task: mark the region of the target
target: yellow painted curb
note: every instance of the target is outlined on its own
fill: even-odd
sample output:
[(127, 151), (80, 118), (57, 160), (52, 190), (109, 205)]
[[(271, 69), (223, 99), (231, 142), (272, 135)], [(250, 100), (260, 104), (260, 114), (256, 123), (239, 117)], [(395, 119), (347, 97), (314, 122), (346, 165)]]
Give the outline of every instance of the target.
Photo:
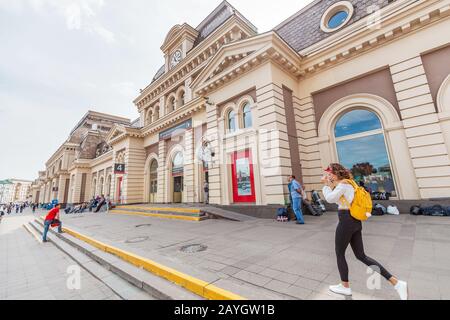
[(210, 300), (247, 300), (240, 296), (223, 289), (219, 288), (204, 281), (193, 277), (166, 266), (160, 264), (149, 259), (144, 258), (115, 247), (108, 245), (66, 227), (63, 227), (63, 231), (101, 250), (114, 255), (136, 266), (168, 280), (200, 296)]
[(113, 209), (115, 210), (109, 211), (109, 214), (126, 215), (144, 216), (151, 217), (155, 217), (159, 218), (176, 220), (195, 221), (201, 221), (201, 217), (186, 216), (172, 215), (166, 214), (146, 213), (141, 212), (125, 211), (119, 210)]
[(167, 212), (188, 213), (196, 214), (200, 214), (202, 210), (198, 209), (186, 208), (166, 207), (162, 208), (158, 207), (154, 207), (134, 206), (118, 206), (115, 208), (120, 209), (126, 209), (137, 210), (148, 211)]

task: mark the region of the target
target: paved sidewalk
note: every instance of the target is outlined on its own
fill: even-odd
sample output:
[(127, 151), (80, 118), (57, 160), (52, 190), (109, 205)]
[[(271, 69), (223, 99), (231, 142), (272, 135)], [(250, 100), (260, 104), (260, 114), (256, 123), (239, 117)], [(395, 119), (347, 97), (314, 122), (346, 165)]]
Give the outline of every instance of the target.
[[(327, 292), (328, 286), (339, 282), (334, 251), (334, 233), (337, 221), (336, 215), (331, 213), (319, 218), (306, 217), (306, 225), (286, 224), (263, 220), (236, 222), (220, 220), (207, 220), (200, 223), (134, 216), (89, 214), (62, 217), (66, 225), (96, 239), (151, 259), (201, 279), (213, 282), (218, 286), (248, 298), (281, 299), (342, 299)], [(367, 254), (377, 259), (393, 273), (402, 279), (409, 281), (412, 299), (450, 299), (450, 219), (403, 215), (376, 217), (364, 225), (365, 242)], [(381, 290), (368, 290), (367, 285), (367, 268), (356, 260), (349, 248), (348, 258), (355, 299), (398, 299), (394, 290), (383, 280)], [(180, 250), (184, 245), (199, 244), (207, 246), (205, 252), (187, 253)]]
[(81, 269), (81, 290), (69, 290), (66, 283), (69, 276), (67, 267), (77, 265), (73, 260), (59, 250), (52, 243), (41, 244), (23, 228), (23, 224), (35, 218), (30, 214), (5, 216), (0, 225), (0, 300), (101, 300), (105, 299), (114, 300), (120, 299), (109, 288), (93, 277), (83, 269)]

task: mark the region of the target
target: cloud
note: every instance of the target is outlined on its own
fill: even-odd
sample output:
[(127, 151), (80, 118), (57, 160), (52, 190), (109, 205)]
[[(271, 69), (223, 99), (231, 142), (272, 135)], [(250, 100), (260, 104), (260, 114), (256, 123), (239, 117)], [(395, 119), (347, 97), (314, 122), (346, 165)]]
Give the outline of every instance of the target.
[[(10, 12), (21, 13), (26, 5), (39, 13), (44, 13), (51, 9), (64, 18), (66, 26), (68, 30), (77, 30), (86, 32), (98, 36), (108, 43), (111, 44), (116, 42), (115, 34), (100, 23), (97, 18), (97, 14), (103, 7), (105, 3), (104, 0), (16, 0), (12, 1), (0, 0), (0, 8), (10, 11)], [(6, 2), (10, 3), (13, 2), (14, 6), (8, 6)]]

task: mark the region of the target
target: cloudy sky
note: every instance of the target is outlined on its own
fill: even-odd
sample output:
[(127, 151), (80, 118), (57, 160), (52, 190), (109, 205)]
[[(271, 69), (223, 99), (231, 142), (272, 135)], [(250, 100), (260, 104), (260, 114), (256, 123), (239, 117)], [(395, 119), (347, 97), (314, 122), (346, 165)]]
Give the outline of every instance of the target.
[[(220, 0), (166, 0), (162, 1), (140, 0), (0, 0), (0, 179), (10, 178), (35, 179), (39, 170), (43, 170), (45, 162), (67, 138), (70, 131), (89, 109), (136, 119), (138, 115), (132, 101), (137, 97), (139, 90), (148, 84), (156, 71), (164, 63), (160, 47), (167, 33), (174, 24), (186, 22), (195, 27), (219, 4)], [(230, 0), (233, 5), (263, 32), (271, 29), (303, 7), (312, 0)]]

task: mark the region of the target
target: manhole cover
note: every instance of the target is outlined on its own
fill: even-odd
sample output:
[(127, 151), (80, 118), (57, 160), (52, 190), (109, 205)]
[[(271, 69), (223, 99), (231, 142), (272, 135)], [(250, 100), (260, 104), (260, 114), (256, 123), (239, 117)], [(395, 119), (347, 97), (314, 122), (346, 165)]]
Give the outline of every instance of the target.
[(150, 225), (152, 224), (141, 224), (139, 225), (134, 226), (137, 228), (148, 227), (152, 226)]
[(143, 242), (149, 239), (149, 237), (147, 236), (140, 236), (142, 237), (137, 237), (128, 239), (124, 242), (128, 243), (138, 243)]
[(194, 244), (192, 245), (188, 245), (181, 248), (180, 251), (186, 253), (195, 253), (199, 252), (206, 251), (208, 247), (204, 245), (198, 244)]

